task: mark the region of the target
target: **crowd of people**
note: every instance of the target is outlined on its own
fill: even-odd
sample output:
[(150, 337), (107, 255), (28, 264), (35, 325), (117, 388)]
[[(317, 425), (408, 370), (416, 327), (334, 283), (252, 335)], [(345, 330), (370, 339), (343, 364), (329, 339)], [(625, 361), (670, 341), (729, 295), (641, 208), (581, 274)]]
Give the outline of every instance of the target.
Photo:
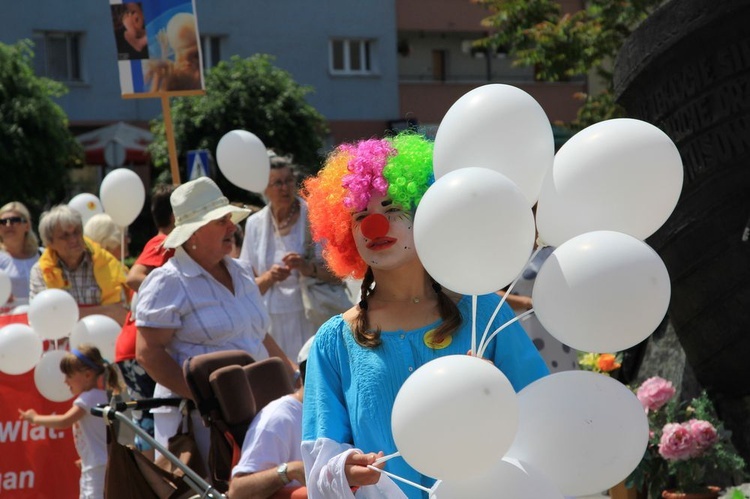
[[(193, 398), (181, 366), (191, 356), (227, 350), (244, 350), (256, 360), (278, 356), (288, 365), (288, 375), (301, 374), (297, 391), (265, 407), (250, 426), (229, 488), (230, 497), (268, 497), (286, 485), (306, 485), (308, 497), (422, 497), (422, 491), (379, 472), (383, 470), (428, 488), (435, 479), (420, 473), (402, 459), (378, 460), (397, 451), (390, 427), (390, 409), (401, 386), (418, 367), (442, 356), (468, 354), (472, 343), (472, 299), (443, 288), (426, 272), (415, 249), (413, 230), (414, 211), (433, 180), (431, 141), (409, 133), (385, 139), (373, 139), (340, 145), (328, 157), (318, 174), (300, 184), (292, 163), (284, 157), (272, 157), (265, 207), (249, 218), (250, 210), (231, 203), (212, 180), (204, 176), (176, 187), (158, 186), (152, 194), (151, 211), (158, 231), (128, 270), (120, 260), (128, 252), (120, 246), (126, 235), (105, 214), (91, 219), (84, 228), (80, 214), (66, 205), (55, 206), (40, 217), (39, 230), (43, 247), (39, 247), (29, 211), (18, 201), (0, 207), (0, 268), (9, 274), (13, 282), (12, 302), (25, 303), (47, 288), (65, 289), (77, 300), (81, 315), (104, 314), (123, 324), (114, 359), (106, 359), (86, 345), (73, 345), (60, 366), (76, 398), (69, 413), (57, 417), (37, 415), (32, 409), (19, 408), (20, 417), (38, 425), (78, 425), (91, 435), (81, 409), (105, 400), (104, 389), (116, 389), (121, 376), (133, 398), (168, 397)], [(550, 372), (547, 364), (523, 327), (515, 322), (490, 342), (484, 357), (506, 375), (516, 391)], [(345, 279), (361, 279), (359, 300), (317, 329), (306, 316), (300, 289), (301, 277), (336, 283)], [(138, 417), (138, 424), (164, 446), (178, 430), (183, 419), (177, 407), (160, 407)], [(98, 457), (80, 455), (87, 464), (81, 478), (81, 497), (102, 498), (103, 466)], [(476, 322), (494, 321), (495, 329), (514, 317), (509, 303), (493, 316), (501, 298), (494, 294), (477, 297)], [(193, 428), (200, 453), (208, 469), (209, 432), (193, 409)], [(103, 422), (88, 443), (106, 454)], [(152, 457), (148, 442), (137, 441), (136, 448)], [(107, 386), (102, 376), (116, 366)]]

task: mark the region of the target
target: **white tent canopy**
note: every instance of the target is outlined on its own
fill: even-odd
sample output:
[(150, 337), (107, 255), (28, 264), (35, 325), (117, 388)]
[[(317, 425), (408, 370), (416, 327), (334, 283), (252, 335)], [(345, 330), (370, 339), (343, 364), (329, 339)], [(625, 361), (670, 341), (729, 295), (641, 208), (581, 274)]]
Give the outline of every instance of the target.
[[(147, 147), (153, 140), (153, 135), (147, 130), (130, 125), (124, 122), (119, 122), (76, 136), (77, 140), (81, 143), (85, 151), (86, 163), (92, 165), (101, 165), (120, 166), (124, 164), (145, 164), (149, 162)], [(114, 162), (119, 164), (109, 164)]]

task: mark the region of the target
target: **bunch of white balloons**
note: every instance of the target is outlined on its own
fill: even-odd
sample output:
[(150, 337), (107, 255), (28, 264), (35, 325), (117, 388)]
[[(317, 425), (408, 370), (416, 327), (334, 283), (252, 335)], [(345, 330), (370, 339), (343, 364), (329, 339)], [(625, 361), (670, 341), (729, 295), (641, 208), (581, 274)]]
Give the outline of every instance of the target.
[[(415, 214), (414, 231), (416, 249), (429, 274), (446, 288), (468, 295), (489, 294), (512, 284), (529, 260), (535, 243), (557, 247), (538, 272), (532, 295), (533, 309), (542, 325), (561, 342), (580, 350), (594, 352), (620, 351), (638, 343), (654, 332), (666, 313), (671, 293), (669, 275), (659, 255), (643, 241), (665, 222), (678, 202), (684, 175), (679, 151), (667, 135), (651, 124), (633, 119), (614, 119), (595, 124), (574, 135), (555, 155), (552, 128), (540, 105), (524, 91), (508, 85), (492, 84), (474, 89), (459, 99), (449, 110), (438, 128), (434, 152), (435, 183), (427, 190)], [(434, 360), (414, 372), (400, 390), (392, 411), (392, 428), (399, 454), (416, 470), (438, 479), (430, 494), (441, 499), (497, 497), (500, 488), (504, 497), (558, 498), (598, 493), (623, 481), (641, 460), (648, 441), (648, 421), (640, 403), (628, 388), (607, 376), (585, 371), (560, 372), (538, 380), (515, 394), (503, 373), (476, 357), (460, 356)], [(535, 222), (531, 207), (538, 202)]]
[[(20, 323), (9, 324), (0, 329), (0, 372), (13, 375), (21, 375), (34, 369), (34, 380), (39, 393), (47, 399), (56, 402), (68, 401), (73, 396), (64, 381), (64, 376), (59, 367), (61, 358), (68, 352), (65, 348), (57, 348), (59, 341), (67, 338), (72, 348), (82, 344), (90, 344), (98, 348), (105, 359), (113, 361), (116, 339), (122, 328), (116, 320), (104, 315), (94, 314), (79, 319), (79, 309), (73, 297), (62, 289), (48, 289), (37, 294), (28, 306), (28, 324)], [(45, 341), (49, 347), (45, 352)]]

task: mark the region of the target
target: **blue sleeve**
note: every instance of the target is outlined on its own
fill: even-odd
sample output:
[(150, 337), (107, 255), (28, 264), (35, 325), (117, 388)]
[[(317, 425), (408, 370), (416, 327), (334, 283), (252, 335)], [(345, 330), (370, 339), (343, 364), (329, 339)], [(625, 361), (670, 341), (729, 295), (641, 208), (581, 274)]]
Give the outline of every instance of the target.
[(338, 316), (331, 319), (321, 326), (316, 335), (309, 354), (306, 367), (303, 419), (303, 441), (314, 441), (321, 438), (325, 438), (341, 443), (352, 443), (352, 432), (344, 392), (344, 380), (349, 378), (348, 373), (342, 373), (342, 351), (347, 366), (346, 350), (341, 337), (344, 325), (342, 316)]

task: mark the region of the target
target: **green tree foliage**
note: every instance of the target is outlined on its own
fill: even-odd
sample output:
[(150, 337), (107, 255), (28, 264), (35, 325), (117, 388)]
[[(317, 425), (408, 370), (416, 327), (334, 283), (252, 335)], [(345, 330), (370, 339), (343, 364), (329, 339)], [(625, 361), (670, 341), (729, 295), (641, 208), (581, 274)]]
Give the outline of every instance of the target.
[(594, 73), (605, 84), (602, 93), (595, 95), (578, 95), (584, 102), (576, 121), (571, 125), (575, 128), (582, 128), (598, 121), (623, 116), (624, 112), (614, 101), (612, 94), (612, 74), (611, 65), (627, 36), (664, 0), (586, 0), (583, 9), (572, 14), (561, 14), (559, 3), (553, 0), (476, 0), (490, 9), (491, 15), (482, 22), (492, 30), (492, 34), (479, 42), (494, 49), (501, 47), (513, 57), (516, 65), (534, 66), (537, 79), (544, 81), (567, 81), (576, 76)]
[(0, 154), (3, 176), (0, 186), (0, 205), (14, 200), (23, 202), (36, 214), (48, 203), (57, 202), (65, 196), (68, 182), (68, 168), (82, 165), (83, 155), (82, 149), (69, 130), (67, 117), (62, 108), (52, 100), (68, 91), (61, 83), (36, 76), (32, 68), (33, 55), (32, 44), (28, 41), (20, 41), (12, 45), (0, 44)]
[[(174, 98), (171, 103), (173, 125), (182, 179), (185, 174), (185, 159), (188, 150), (206, 149), (215, 154), (217, 144), (224, 134), (235, 129), (244, 129), (257, 135), (267, 147), (282, 155), (291, 155), (295, 164), (299, 165), (306, 173), (317, 171), (320, 164), (319, 156), (327, 129), (324, 117), (304, 100), (313, 89), (296, 83), (289, 73), (273, 65), (273, 58), (268, 55), (255, 55), (249, 58), (232, 57), (230, 61), (223, 61), (206, 75), (206, 94), (201, 96)], [(169, 161), (163, 118), (152, 122), (151, 129), (155, 136), (150, 150), (155, 166), (163, 171), (159, 179), (170, 181)], [(218, 171), (217, 182), (231, 200), (254, 202), (247, 192), (232, 185)]]

